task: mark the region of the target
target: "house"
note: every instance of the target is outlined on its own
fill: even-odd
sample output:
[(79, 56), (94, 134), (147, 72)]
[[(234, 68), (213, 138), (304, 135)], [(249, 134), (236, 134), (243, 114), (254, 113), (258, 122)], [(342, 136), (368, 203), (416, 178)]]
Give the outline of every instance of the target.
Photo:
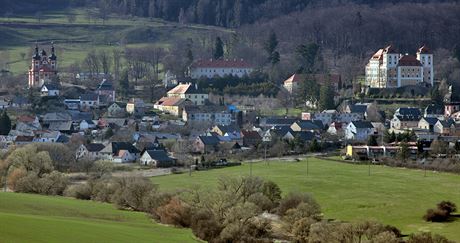
[(291, 141), (295, 139), (299, 139), (304, 142), (308, 142), (311, 141), (316, 138), (315, 133), (314, 133), (310, 131), (294, 131), (290, 130), (292, 131), (287, 131), (287, 133), (281, 138), (284, 140), (286, 140)]
[(99, 153), (106, 147), (103, 144), (99, 143), (91, 143), (89, 144), (84, 144), (80, 145), (76, 152), (76, 159), (89, 158), (87, 159), (94, 160), (101, 159), (102, 157), (103, 156)]
[(0, 102), (0, 109), (5, 109), (10, 107), (10, 102), (4, 99), (1, 99)]
[(121, 118), (126, 116), (126, 109), (127, 105), (125, 103), (119, 102), (115, 102), (111, 104), (110, 104), (107, 109), (107, 116), (110, 117)]
[(144, 113), (145, 105), (144, 101), (142, 99), (136, 98), (131, 98), (126, 105), (126, 112), (130, 114), (142, 114)]
[(17, 136), (14, 141), (14, 144), (19, 145), (23, 145), (31, 143), (34, 141), (34, 136)]
[(401, 130), (405, 130), (415, 128), (417, 128), (419, 122), (422, 117), (421, 112), (418, 108), (406, 107), (402, 108), (399, 108), (396, 110), (392, 120), (391, 121), (391, 127), (392, 129)]
[(140, 159), (140, 163), (143, 165), (150, 165), (158, 168), (161, 167), (170, 167), (175, 165), (175, 161), (173, 158), (169, 157), (166, 151), (162, 150), (145, 150), (142, 154), (141, 158)]
[(254, 68), (252, 65), (242, 59), (216, 59), (202, 60), (200, 59), (191, 64), (188, 70), (189, 76), (193, 79), (197, 79), (202, 77), (211, 78), (215, 77), (236, 76), (240, 78), (253, 72)]
[(61, 135), (60, 131), (48, 131), (44, 130), (46, 131), (37, 131), (34, 139), (33, 142), (54, 143), (58, 141), (58, 140)]
[(259, 125), (260, 127), (265, 128), (269, 128), (277, 126), (286, 126), (290, 127), (292, 124), (298, 120), (298, 118), (282, 117), (265, 117), (261, 119), (260, 118)]
[(349, 140), (364, 141), (368, 139), (369, 135), (373, 135), (375, 130), (374, 127), (371, 122), (365, 121), (354, 121), (347, 125), (345, 129), (345, 138)]
[(354, 113), (361, 114), (364, 118), (369, 106), (372, 104), (368, 103), (357, 103), (355, 104), (348, 104), (345, 109), (344, 112), (347, 113)]
[(103, 79), (96, 89), (96, 94), (99, 96), (104, 96), (106, 101), (110, 103), (111, 102), (115, 102), (116, 100), (116, 96), (114, 87), (112, 82), (107, 80), (108, 79)]
[(83, 110), (87, 110), (100, 107), (99, 106), (99, 95), (94, 93), (90, 93), (86, 94), (82, 94), (80, 97), (80, 109)]
[(424, 113), (423, 116), (426, 117), (440, 117), (444, 116), (444, 106), (435, 104), (430, 104), (424, 109)]
[(28, 98), (25, 97), (21, 95), (15, 95), (11, 101), (11, 106), (14, 107), (18, 108), (29, 107), (31, 104)]
[(52, 131), (58, 131), (64, 133), (70, 134), (74, 131), (73, 122), (71, 121), (57, 121), (55, 122), (51, 122), (49, 125), (48, 129)]
[(167, 97), (179, 97), (183, 99), (187, 99), (191, 101), (194, 105), (196, 105), (200, 106), (205, 105), (209, 98), (209, 94), (200, 89), (198, 89), (197, 85), (193, 85), (192, 83), (186, 83), (184, 84), (179, 84), (175, 87), (167, 92)]
[(213, 135), (209, 136), (198, 136), (195, 141), (194, 144), (194, 151), (197, 152), (204, 153), (208, 153), (215, 152), (220, 142), (219, 138), (216, 136)]
[(328, 83), (331, 84), (335, 92), (336, 92), (342, 87), (341, 76), (337, 74), (294, 74), (291, 76), (283, 82), (283, 86), (288, 92), (292, 94), (298, 91), (301, 87), (301, 83), (306, 81), (307, 79), (314, 80), (317, 84), (322, 85), (324, 85)]
[(431, 132), (434, 132), (434, 127), (438, 121), (438, 118), (434, 117), (422, 117), (419, 122), (418, 124), (418, 128), (421, 129)]
[(434, 126), (433, 131), (435, 133), (446, 136), (451, 136), (455, 134), (456, 132), (456, 125), (453, 119), (448, 119), (446, 120), (438, 120)]
[(243, 139), (243, 146), (248, 147), (256, 147), (262, 142), (262, 138), (260, 135), (257, 131), (246, 130), (242, 130), (241, 132), (241, 136)]
[(53, 122), (63, 122), (72, 121), (72, 118), (70, 114), (66, 112), (53, 112), (49, 113), (46, 113), (43, 117), (42, 122), (44, 125), (48, 125)]
[(315, 113), (303, 112), (302, 115), (302, 120), (322, 121), (323, 126), (329, 126), (331, 123), (336, 122), (346, 123), (347, 124), (353, 121), (356, 121), (363, 120), (365, 115), (366, 111), (362, 112), (351, 112), (351, 110), (356, 111), (356, 109), (354, 108), (349, 108), (351, 109), (349, 113), (344, 113), (342, 112), (340, 113), (334, 110), (326, 110), (319, 113)]
[(107, 159), (116, 163), (125, 163), (132, 162), (138, 159), (140, 155), (140, 151), (133, 145), (131, 143), (125, 142), (110, 142), (105, 148), (100, 151), (101, 156), (106, 159)]
[(64, 105), (67, 110), (79, 110), (80, 108), (80, 99), (65, 99), (64, 101)]
[(80, 131), (84, 131), (89, 129), (93, 129), (96, 128), (96, 124), (92, 121), (94, 120), (82, 120), (79, 124), (79, 129)]
[(347, 124), (346, 123), (338, 122), (334, 122), (330, 124), (327, 130), (327, 134), (328, 133), (332, 135), (336, 135), (340, 137), (344, 136), (345, 130)]
[(54, 83), (46, 83), (42, 85), (40, 90), (41, 94), (41, 96), (54, 97), (59, 96), (60, 92), (59, 89), (59, 85)]
[(225, 136), (225, 134), (232, 133), (240, 133), (240, 128), (236, 127), (238, 126), (230, 125), (215, 125), (211, 130), (211, 132), (215, 132), (217, 135), (221, 136)]
[(294, 132), (307, 131), (318, 131), (322, 130), (322, 123), (321, 121), (317, 122), (316, 123), (312, 121), (305, 120), (303, 121), (297, 121), (293, 123), (290, 127)]
[(206, 106), (185, 106), (183, 110), (182, 116), (182, 120), (189, 123), (206, 123), (224, 125), (230, 125), (232, 122), (232, 114), (225, 109), (225, 107), (212, 105)]
[(165, 113), (170, 114), (176, 116), (182, 116), (183, 112), (183, 108), (187, 105), (193, 105), (193, 104), (190, 100), (179, 98), (181, 97), (164, 97), (155, 103), (154, 108), (159, 110)]

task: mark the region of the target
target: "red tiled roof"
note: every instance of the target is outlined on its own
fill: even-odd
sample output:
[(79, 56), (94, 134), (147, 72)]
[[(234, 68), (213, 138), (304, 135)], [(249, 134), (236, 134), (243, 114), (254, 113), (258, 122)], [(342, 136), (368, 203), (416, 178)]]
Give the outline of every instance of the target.
[(162, 97), (157, 103), (157, 105), (168, 106), (175, 106), (179, 105), (186, 100), (179, 97)]
[(425, 46), (427, 45), (423, 45), (423, 46), (419, 48), (417, 53), (423, 54), (427, 54), (431, 53), (430, 49), (427, 47)]
[(192, 68), (253, 68), (253, 66), (247, 62), (242, 59), (220, 59), (216, 60), (211, 59), (207, 60), (198, 60), (191, 65)]
[(377, 59), (379, 60), (383, 58), (383, 54), (384, 50), (383, 49), (379, 49), (372, 57), (372, 59)]
[(398, 66), (422, 66), (420, 62), (415, 56), (409, 55), (403, 55), (399, 60)]
[(241, 133), (241, 135), (245, 138), (260, 139), (261, 137), (259, 133), (255, 131), (246, 130), (242, 130)]
[(188, 84), (180, 84), (175, 87), (169, 91), (168, 90), (168, 94), (185, 94), (190, 87), (191, 85), (190, 83)]

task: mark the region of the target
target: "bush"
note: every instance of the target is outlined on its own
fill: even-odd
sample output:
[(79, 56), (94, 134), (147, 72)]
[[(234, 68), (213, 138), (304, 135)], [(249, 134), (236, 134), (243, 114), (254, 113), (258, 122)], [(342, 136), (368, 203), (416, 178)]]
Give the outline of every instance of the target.
[(46, 195), (63, 195), (64, 192), (68, 184), (68, 180), (61, 172), (54, 171), (49, 174), (43, 174), (41, 178), (35, 172), (30, 172), (25, 176), (18, 180), (15, 186), (15, 190), (18, 192), (30, 193), (34, 193)]
[(221, 224), (216, 219), (213, 213), (208, 210), (202, 209), (197, 212), (193, 214), (190, 226), (194, 234), (201, 239), (206, 241), (210, 241), (217, 238), (220, 234), (223, 228)]
[(300, 193), (291, 193), (287, 195), (287, 196), (280, 200), (279, 207), (278, 205), (277, 211), (278, 215), (283, 216), (284, 216), (289, 209), (293, 209), (296, 208), (299, 204), (304, 203), (308, 204), (315, 208), (320, 209), (319, 205), (313, 198), (310, 194)]
[(424, 218), (425, 221), (438, 222), (444, 222), (448, 220), (450, 216), (449, 215), (446, 211), (438, 209), (428, 209), (426, 213), (423, 218)]
[(159, 216), (160, 222), (165, 224), (169, 224), (182, 227), (189, 227), (191, 223), (191, 211), (190, 207), (183, 202), (177, 197), (173, 197), (166, 205), (160, 206), (157, 210), (157, 215)]
[(76, 185), (68, 187), (63, 194), (68, 197), (71, 197), (82, 200), (90, 200), (92, 195), (91, 187), (87, 184), (79, 184), (81, 185)]
[(449, 201), (443, 201), (438, 204), (437, 203), (437, 208), (441, 210), (445, 211), (450, 215), (452, 213), (457, 211), (456, 205), (453, 203)]
[(144, 200), (155, 188), (151, 181), (146, 178), (138, 178), (131, 177), (127, 178), (122, 178), (117, 180), (116, 183), (117, 184), (112, 200), (118, 208), (123, 209), (132, 209), (136, 211), (144, 211)]
[(453, 243), (453, 241), (450, 241), (446, 238), (442, 236), (438, 235), (433, 235), (430, 233), (422, 233), (418, 234), (414, 234), (410, 235), (408, 241), (407, 239), (407, 243)]

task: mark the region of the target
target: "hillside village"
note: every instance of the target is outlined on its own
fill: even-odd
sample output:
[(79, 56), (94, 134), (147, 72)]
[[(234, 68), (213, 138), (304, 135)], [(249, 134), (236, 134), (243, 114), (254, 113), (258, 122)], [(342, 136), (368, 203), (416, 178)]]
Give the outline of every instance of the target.
[[(145, 101), (140, 97), (131, 97), (127, 102), (122, 100), (109, 74), (95, 79), (97, 83), (96, 89), (83, 88), (71, 97), (62, 93), (70, 87), (59, 81), (59, 54), (52, 43), (49, 55), (36, 44), (32, 58), (28, 78), (29, 90), (41, 101), (51, 102), (57, 106), (39, 113), (30, 113), (31, 107), (37, 106), (28, 97), (19, 95), (5, 98), (2, 105), (3, 110), (22, 114), (13, 119), (11, 130), (1, 136), (2, 149), (7, 150), (12, 146), (21, 146), (32, 143), (72, 143), (76, 159), (107, 160), (116, 163), (129, 163), (159, 167), (183, 166), (193, 164), (197, 166), (208, 158), (212, 160), (275, 156), (332, 151), (347, 147), (346, 152), (342, 152), (343, 158), (354, 159), (375, 158), (394, 156), (400, 153), (402, 143), (411, 144), (408, 151), (414, 159), (421, 152), (429, 153), (432, 140), (448, 143), (450, 148), (458, 148), (460, 136), (460, 103), (451, 87), (442, 104), (432, 103), (423, 108), (402, 106), (395, 109), (389, 117), (376, 102), (362, 102), (342, 98), (339, 94), (343, 87), (340, 75), (317, 74), (313, 75), (295, 74), (286, 78), (279, 92), (294, 97), (306, 79), (313, 78), (321, 86), (330, 86), (334, 97), (328, 97), (337, 109), (319, 110), (318, 103), (307, 101), (305, 111), (299, 116), (278, 116), (262, 115), (257, 107), (244, 105), (237, 102), (228, 103), (220, 98), (218, 103), (210, 101), (211, 93), (201, 88), (197, 80), (201, 78), (224, 78), (234, 76), (243, 79), (255, 71), (255, 67), (241, 59), (197, 60), (190, 65), (186, 81), (178, 80), (174, 75), (166, 74), (163, 85), (167, 89), (162, 98), (153, 102)], [(382, 89), (412, 85), (428, 87), (434, 83), (433, 56), (427, 46), (422, 46), (415, 57), (397, 54), (391, 45), (374, 54), (365, 68), (368, 87)]]

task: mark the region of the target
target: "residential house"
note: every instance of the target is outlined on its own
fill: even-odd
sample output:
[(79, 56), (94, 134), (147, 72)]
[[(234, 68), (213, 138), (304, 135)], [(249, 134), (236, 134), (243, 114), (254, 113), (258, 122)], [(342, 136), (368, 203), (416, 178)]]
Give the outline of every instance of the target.
[(240, 128), (236, 127), (238, 126), (230, 125), (215, 125), (211, 130), (211, 132), (215, 132), (217, 135), (221, 136), (225, 136), (225, 134), (238, 133), (240, 133)]
[(110, 104), (107, 109), (107, 116), (110, 117), (119, 118), (126, 117), (126, 109), (127, 105), (125, 103), (119, 102), (115, 102), (111, 104)]
[(182, 116), (182, 120), (186, 122), (193, 123), (206, 123), (224, 125), (230, 125), (232, 122), (232, 114), (225, 109), (225, 107), (211, 105), (207, 106), (185, 106), (183, 110)]
[(25, 97), (21, 95), (15, 95), (11, 101), (11, 106), (17, 108), (29, 107), (31, 104), (28, 98)]
[(418, 124), (418, 128), (421, 129), (425, 130), (429, 132), (434, 132), (434, 127), (438, 121), (438, 118), (434, 117), (422, 117), (419, 122)]
[(326, 85), (324, 84), (329, 83), (333, 87), (335, 92), (337, 92), (342, 86), (341, 76), (338, 74), (294, 74), (291, 76), (283, 82), (283, 86), (290, 94), (297, 92), (301, 87), (301, 83), (307, 80), (307, 79), (314, 80), (317, 84), (322, 85)]
[[(356, 121), (363, 120), (365, 116), (366, 111), (362, 112), (357, 112), (357, 109), (353, 108), (351, 108), (348, 113), (340, 113), (334, 110), (326, 110), (322, 112), (318, 113), (312, 113), (306, 112), (302, 113), (302, 120), (317, 120), (321, 121), (324, 126), (329, 126), (331, 123), (336, 122), (347, 123), (347, 124), (353, 121)], [(356, 112), (351, 112), (351, 110), (355, 111)]]
[(262, 138), (258, 132), (256, 131), (246, 130), (242, 130), (241, 133), (241, 135), (243, 139), (243, 146), (248, 147), (256, 147), (262, 142)]
[(34, 137), (33, 142), (53, 143), (56, 143), (61, 135), (62, 134), (58, 131), (49, 131), (46, 130), (42, 131), (37, 131), (36, 134), (35, 139)]
[(43, 125), (48, 126), (50, 123), (55, 122), (63, 122), (72, 121), (72, 118), (70, 114), (66, 112), (50, 112), (52, 113), (47, 113), (43, 116), (42, 121)]
[(32, 143), (34, 140), (34, 136), (16, 136), (15, 141), (14, 139), (14, 144), (19, 145), (24, 145)]
[(181, 97), (164, 97), (155, 103), (154, 108), (159, 110), (165, 113), (170, 114), (176, 116), (182, 116), (183, 112), (183, 108), (187, 105), (193, 105), (193, 104), (190, 100), (179, 98)]
[(192, 83), (187, 83), (183, 84), (179, 84), (175, 87), (169, 91), (167, 93), (167, 97), (179, 97), (182, 99), (187, 99), (191, 101), (194, 105), (198, 105), (199, 106), (205, 105), (209, 97), (208, 93), (205, 92), (200, 89), (198, 89), (197, 85), (193, 85)]
[(64, 105), (67, 110), (79, 110), (80, 108), (80, 99), (65, 99), (64, 101)]
[(74, 127), (72, 121), (56, 121), (50, 123), (48, 129), (52, 131), (58, 131), (62, 133), (65, 133), (70, 134), (74, 131)]
[(371, 122), (365, 121), (354, 121), (347, 125), (345, 129), (345, 138), (349, 140), (363, 141), (367, 140), (369, 136), (374, 134), (374, 127)]
[(434, 132), (435, 133), (446, 136), (451, 136), (455, 134), (456, 132), (456, 125), (453, 119), (449, 119), (445, 120), (438, 120), (434, 126), (433, 130)]
[(105, 147), (103, 144), (99, 143), (91, 143), (89, 144), (84, 144), (80, 145), (76, 152), (76, 159), (80, 159), (85, 158), (92, 160), (95, 160), (103, 158), (103, 157), (100, 153)]
[(283, 136), (282, 137), (283, 140), (286, 140), (291, 141), (295, 139), (299, 139), (304, 142), (309, 142), (315, 139), (316, 137), (314, 132), (308, 131), (295, 131), (289, 130), (291, 131), (287, 131), (287, 133)]
[(99, 107), (99, 95), (94, 93), (90, 93), (86, 94), (82, 94), (80, 97), (80, 109), (83, 110), (87, 110), (97, 108)]
[(443, 117), (444, 115), (444, 106), (441, 105), (431, 104), (424, 109), (424, 113), (423, 116), (426, 117)]
[(334, 122), (330, 124), (327, 130), (327, 133), (341, 137), (343, 137), (345, 134), (345, 129), (347, 124), (346, 123), (338, 122)]
[(259, 122), (259, 126), (262, 128), (271, 128), (277, 126), (285, 126), (289, 127), (295, 122), (299, 119), (298, 118), (284, 117), (263, 117), (265, 118), (261, 118)]
[(175, 160), (169, 156), (165, 150), (145, 150), (140, 158), (140, 163), (143, 165), (148, 165), (153, 166), (158, 168), (161, 167), (170, 167), (175, 165)]
[(54, 83), (46, 83), (42, 85), (40, 90), (41, 94), (41, 96), (54, 97), (59, 96), (60, 92), (59, 87), (59, 85)]
[(313, 131), (320, 132), (322, 129), (322, 125), (323, 125), (321, 121), (316, 122), (305, 120), (303, 121), (297, 121), (293, 123), (290, 127), (294, 132), (307, 131)]
[(191, 64), (188, 71), (189, 75), (192, 79), (197, 79), (203, 77), (211, 78), (216, 77), (224, 77), (230, 75), (240, 77), (240, 78), (253, 72), (254, 68), (252, 65), (242, 59), (216, 59), (202, 60), (200, 59)]
[(126, 105), (126, 112), (130, 114), (142, 114), (144, 113), (145, 105), (144, 101), (142, 99), (136, 98), (131, 98), (127, 104)]
[(10, 107), (10, 102), (8, 100), (2, 99), (0, 101), (0, 109), (6, 109)]
[(140, 152), (135, 146), (130, 143), (126, 142), (110, 142), (105, 148), (100, 151), (101, 156), (106, 159), (116, 163), (126, 163), (135, 161), (139, 158), (140, 154)]
[(216, 136), (211, 135), (211, 136), (198, 136), (194, 143), (194, 150), (195, 152), (204, 153), (211, 153), (216, 151), (220, 142), (219, 138)]
[(91, 129), (95, 129), (96, 127), (96, 125), (93, 120), (82, 120), (79, 124), (79, 130), (81, 131), (85, 131)]
[(405, 107), (403, 108), (399, 108), (396, 110), (392, 120), (391, 121), (391, 128), (394, 130), (406, 130), (410, 129), (417, 128), (419, 122), (422, 117), (422, 115), (419, 109), (417, 108)]
[(99, 96), (103, 96), (105, 97), (104, 100), (110, 103), (116, 101), (116, 95), (114, 87), (112, 82), (107, 80), (108, 79), (103, 79), (96, 89), (96, 94)]

